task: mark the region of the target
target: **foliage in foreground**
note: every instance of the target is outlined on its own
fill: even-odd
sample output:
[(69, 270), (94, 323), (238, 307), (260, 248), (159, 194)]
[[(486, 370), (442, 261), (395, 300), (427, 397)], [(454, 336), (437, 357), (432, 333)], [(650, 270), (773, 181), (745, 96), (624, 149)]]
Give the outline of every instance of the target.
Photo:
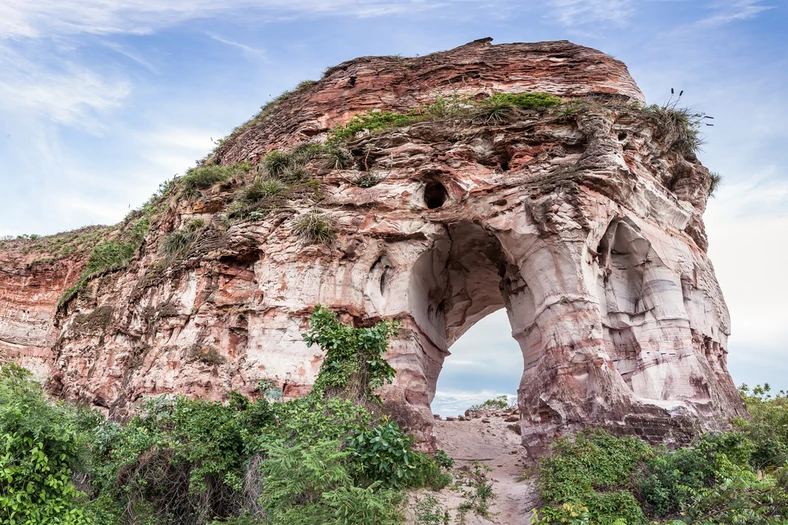
[(62, 407), (50, 405), (45, 398), (40, 386), (32, 380), (29, 372), (13, 364), (8, 364), (0, 369), (0, 438), (2, 442), (0, 450), (0, 525), (34, 525), (46, 523), (69, 525), (82, 525), (88, 523), (82, 503), (82, 496), (72, 481), (72, 475), (79, 462), (81, 447), (80, 438), (70, 413)]
[[(426, 486), (440, 489), (451, 480), (433, 458), (412, 449), (413, 440), (381, 412), (374, 390), (393, 378), (393, 369), (381, 358), (398, 326), (388, 320), (366, 329), (342, 325), (332, 311), (319, 307), (314, 311), (305, 341), (319, 345), (327, 353), (312, 395), (287, 402), (275, 402), (282, 394), (264, 381), (254, 401), (232, 392), (226, 404), (179, 397), (163, 397), (149, 400), (125, 427), (108, 421), (98, 414), (51, 404), (25, 370), (7, 364), (0, 373), (0, 432), (5, 448), (0, 458), (0, 525), (59, 523), (73, 525), (119, 525), (129, 523), (150, 525), (255, 524), (396, 524), (402, 522), (403, 489)], [(84, 493), (78, 491), (73, 480), (77, 478)], [(448, 466), (444, 456), (438, 455), (439, 463)]]
[(782, 410), (764, 408), (765, 416), (756, 412), (753, 423), (740, 423), (743, 431), (704, 434), (690, 447), (674, 450), (651, 447), (632, 437), (617, 438), (601, 430), (585, 430), (572, 439), (564, 438), (554, 441), (554, 454), (541, 462), (539, 483), (545, 505), (534, 518), (534, 523), (544, 524), (563, 523), (613, 525), (668, 523), (673, 525), (704, 524), (784, 524), (788, 518), (787, 473), (784, 464), (784, 457), (779, 454), (771, 458), (780, 462), (763, 471), (763, 442), (785, 444), (786, 432), (773, 432), (759, 436), (764, 430), (764, 423)]

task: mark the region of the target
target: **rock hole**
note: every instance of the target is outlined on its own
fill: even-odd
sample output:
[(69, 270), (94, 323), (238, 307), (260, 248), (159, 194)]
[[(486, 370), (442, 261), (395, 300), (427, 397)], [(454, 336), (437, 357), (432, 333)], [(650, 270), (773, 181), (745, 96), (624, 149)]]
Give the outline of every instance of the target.
[(502, 161), (500, 165), (500, 170), (505, 172), (510, 170), (509, 162), (507, 161)]
[(439, 181), (434, 181), (427, 184), (424, 191), (424, 199), (426, 206), (430, 209), (440, 208), (445, 202), (448, 196), (446, 188)]
[(618, 140), (621, 141), (625, 140), (627, 137), (628, 136), (626, 132), (619, 132), (618, 135)]

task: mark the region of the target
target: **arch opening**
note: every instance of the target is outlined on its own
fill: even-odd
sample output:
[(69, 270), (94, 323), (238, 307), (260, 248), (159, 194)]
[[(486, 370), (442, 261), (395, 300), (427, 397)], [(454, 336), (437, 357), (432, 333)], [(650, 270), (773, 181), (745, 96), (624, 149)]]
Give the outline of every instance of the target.
[[(520, 389), (526, 356), (526, 338), (513, 336), (513, 329), (522, 329), (533, 322), (533, 301), (528, 301), (527, 285), (520, 277), (520, 271), (507, 257), (498, 238), (478, 225), (468, 222), (447, 225), (447, 235), (434, 243), (433, 248), (423, 254), (414, 267), (409, 296), (411, 312), (421, 334), (428, 402), (432, 407), (445, 360), (453, 353), (449, 350), (470, 330), (474, 330), (457, 347), (456, 362), (450, 367), (447, 384), (454, 384), (454, 398), (484, 396), (486, 392), (513, 395)], [(438, 400), (440, 408), (446, 405), (444, 398)], [(485, 319), (476, 331), (471, 327)], [(495, 370), (498, 365), (506, 370)]]

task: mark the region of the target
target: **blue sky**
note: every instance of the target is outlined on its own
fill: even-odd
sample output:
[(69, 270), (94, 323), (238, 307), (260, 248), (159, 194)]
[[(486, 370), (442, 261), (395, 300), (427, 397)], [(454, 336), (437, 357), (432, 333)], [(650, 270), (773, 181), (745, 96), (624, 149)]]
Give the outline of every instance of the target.
[[(183, 171), (213, 148), (213, 142), (258, 111), (262, 104), (304, 79), (318, 79), (326, 67), (360, 55), (423, 55), (491, 35), (496, 43), (566, 39), (605, 51), (626, 63), (650, 102), (665, 102), (671, 87), (685, 90), (683, 102), (715, 117), (716, 126), (707, 130), (702, 162), (725, 178), (706, 215), (712, 256), (734, 320), (729, 362), (736, 383), (766, 381), (788, 389), (788, 277), (785, 270), (788, 248), (788, 5), (786, 0), (560, 0), (514, 1), (494, 0), (414, 1), (342, 0), (224, 0), (3, 0), (0, 11), (0, 235), (47, 234), (95, 223), (114, 223), (149, 197), (163, 180)], [(509, 331), (504, 315), (486, 319), (487, 329), (470, 332), (455, 346), (439, 385), (444, 392), (492, 391), (513, 392), (519, 380), (520, 353), (512, 341), (488, 335)], [(463, 375), (468, 362), (484, 363), (482, 374)]]

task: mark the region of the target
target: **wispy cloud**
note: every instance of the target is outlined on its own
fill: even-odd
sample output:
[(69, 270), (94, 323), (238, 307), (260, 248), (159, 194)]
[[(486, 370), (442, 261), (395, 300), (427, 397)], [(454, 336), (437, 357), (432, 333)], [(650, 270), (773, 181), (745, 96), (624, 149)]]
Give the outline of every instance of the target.
[(697, 27), (719, 27), (734, 22), (753, 19), (761, 13), (774, 8), (774, 6), (764, 5), (762, 0), (738, 0), (730, 3), (718, 4), (714, 6), (715, 10), (714, 14), (700, 20), (694, 24)]
[[(335, 14), (359, 17), (371, 17), (405, 13), (413, 13), (451, 7), (452, 3), (447, 1), (371, 0), (229, 0), (221, 3), (210, 0), (165, 0), (154, 2), (143, 0), (5, 0), (0, 7), (0, 37), (39, 37), (54, 33), (62, 35), (123, 33), (130, 34), (143, 34), (184, 21), (210, 17), (242, 9), (257, 10), (263, 13), (293, 13), (318, 15)], [(491, 0), (464, 0), (464, 4), (489, 4)]]
[(227, 38), (210, 33), (207, 33), (210, 38), (223, 44), (240, 49), (245, 52), (261, 57), (265, 57), (267, 52), (263, 49), (259, 49)]
[(3, 71), (0, 81), (0, 110), (16, 113), (23, 112), (34, 115), (45, 116), (49, 120), (62, 124), (77, 124), (81, 127), (91, 129), (99, 128), (101, 123), (91, 117), (96, 113), (118, 107), (123, 98), (128, 95), (130, 88), (128, 83), (122, 80), (113, 80), (104, 78), (87, 68), (71, 61), (60, 59), (53, 64), (44, 59), (33, 61), (9, 46), (0, 46), (0, 67)]
[(617, 25), (623, 25), (627, 23), (633, 14), (634, 10), (631, 0), (551, 0), (550, 4), (557, 19), (563, 26), (579, 26), (591, 23), (607, 22)]

